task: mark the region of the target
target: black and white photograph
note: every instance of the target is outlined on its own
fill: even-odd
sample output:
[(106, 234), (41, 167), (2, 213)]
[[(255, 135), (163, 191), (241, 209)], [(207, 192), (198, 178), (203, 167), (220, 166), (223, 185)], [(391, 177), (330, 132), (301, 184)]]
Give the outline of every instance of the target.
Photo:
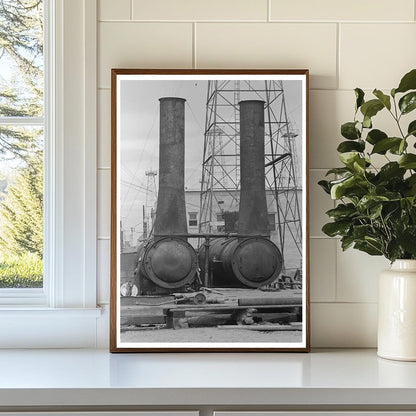
[(307, 351), (309, 347), (308, 311), (309, 307), (307, 173), (307, 150), (308, 70), (245, 71), (151, 70), (112, 69), (112, 196), (111, 275), (111, 351), (278, 351)]

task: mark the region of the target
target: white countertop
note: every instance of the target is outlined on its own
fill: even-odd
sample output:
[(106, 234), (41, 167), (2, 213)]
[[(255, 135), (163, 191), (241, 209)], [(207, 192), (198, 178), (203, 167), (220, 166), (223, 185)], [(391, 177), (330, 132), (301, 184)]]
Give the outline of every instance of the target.
[(416, 405), (416, 363), (395, 362), (377, 358), (375, 350), (335, 350), (316, 350), (310, 353), (222, 353), (204, 354), (200, 353), (164, 354), (111, 354), (103, 350), (0, 350), (0, 407), (31, 406), (82, 406), (90, 405), (113, 406), (121, 404), (126, 406), (235, 405), (336, 405)]

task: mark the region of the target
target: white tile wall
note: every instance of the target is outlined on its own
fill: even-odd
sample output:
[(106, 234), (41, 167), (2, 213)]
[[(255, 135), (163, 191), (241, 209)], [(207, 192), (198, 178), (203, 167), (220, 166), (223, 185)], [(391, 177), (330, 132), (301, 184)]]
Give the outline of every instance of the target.
[[(330, 0), (226, 0), (155, 0), (151, 2), (143, 0), (99, 0), (98, 42), (98, 71), (99, 75), (98, 108), (99, 143), (98, 148), (98, 234), (98, 297), (101, 303), (108, 303), (110, 194), (110, 142), (110, 71), (111, 67), (221, 68), (309, 68), (311, 77), (310, 106), (310, 161), (311, 273), (311, 325), (312, 347), (370, 347), (376, 345), (377, 295), (377, 275), (389, 262), (354, 251), (341, 252), (338, 240), (326, 238), (319, 229), (326, 220), (324, 212), (334, 204), (315, 183), (324, 176), (325, 170), (338, 164), (336, 146), (340, 140), (339, 129), (341, 123), (352, 120), (354, 113), (354, 87), (362, 87), (369, 95), (375, 87), (388, 90), (397, 85), (402, 74), (416, 66), (415, 0), (339, 0), (335, 2)], [(384, 115), (375, 119), (376, 127), (390, 131), (393, 123)], [(101, 343), (106, 343), (106, 331), (102, 329)]]
[(97, 299), (99, 304), (105, 304), (109, 302), (110, 290), (110, 239), (101, 239), (97, 241), (97, 273), (98, 277), (97, 288)]
[(207, 21), (248, 20), (246, 21), (261, 20), (266, 21), (268, 16), (268, 4), (267, 0), (199, 0), (154, 0), (150, 1), (146, 0), (133, 0), (133, 19), (138, 20), (188, 20)]
[(110, 238), (110, 222), (111, 200), (111, 187), (110, 183), (111, 177), (111, 171), (108, 169), (99, 169), (97, 176), (98, 202), (98, 208), (97, 217), (98, 225), (97, 230), (99, 238)]
[(99, 22), (98, 68), (98, 87), (103, 88), (110, 88), (111, 68), (127, 68), (131, 67), (154, 68), (192, 68), (192, 46), (193, 40), (192, 23), (169, 23)]
[(131, 9), (132, 5), (130, 0), (116, 0), (118, 1), (110, 0), (100, 0), (98, 6), (98, 20), (129, 20), (131, 17)]
[(377, 302), (378, 288), (378, 274), (389, 267), (389, 261), (380, 256), (370, 256), (358, 250), (347, 250), (343, 252), (338, 243), (336, 259), (337, 263), (336, 284), (336, 300), (340, 302)]
[(376, 346), (377, 330), (377, 304), (373, 303), (315, 303), (311, 303), (311, 344), (315, 347), (340, 347), (363, 348)]
[(309, 173), (310, 204), (309, 208), (310, 216), (310, 237), (324, 237), (325, 235), (321, 230), (323, 225), (329, 221), (329, 217), (325, 213), (335, 206), (334, 202), (318, 184), (319, 181), (326, 178), (325, 176), (326, 170), (310, 170)]
[(271, 0), (271, 20), (295, 20), (318, 21), (385, 21), (413, 21), (414, 13), (414, 0), (368, 0), (364, 1), (360, 0), (339, 1), (327, 0)]
[(312, 302), (334, 302), (336, 298), (336, 282), (334, 278), (336, 274), (336, 255), (338, 242), (336, 239), (318, 238), (314, 238), (310, 240), (310, 281), (311, 285), (310, 298)]
[(335, 88), (337, 83), (336, 71), (337, 67), (336, 53), (337, 41), (337, 25), (332, 23), (314, 24), (292, 23), (201, 23), (196, 26), (196, 64), (198, 68), (309, 68), (312, 88)]
[(415, 23), (393, 24), (395, 23), (373, 24), (341, 24), (340, 29), (340, 87), (349, 89), (358, 86), (372, 90), (376, 87), (380, 89), (390, 89), (398, 85), (401, 76), (416, 66), (416, 27)]
[(98, 130), (99, 140), (97, 144), (97, 166), (103, 168), (107, 168), (111, 166), (111, 96), (110, 89), (98, 90), (97, 106), (98, 118)]

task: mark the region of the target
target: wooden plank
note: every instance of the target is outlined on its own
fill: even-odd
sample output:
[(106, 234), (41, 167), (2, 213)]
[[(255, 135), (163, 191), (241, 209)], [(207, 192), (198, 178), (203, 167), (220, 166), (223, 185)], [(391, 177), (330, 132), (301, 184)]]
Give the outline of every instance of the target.
[(243, 330), (260, 331), (295, 331), (302, 330), (301, 326), (300, 328), (294, 327), (290, 325), (218, 325), (217, 328), (220, 329), (239, 329)]
[(302, 305), (302, 296), (288, 296), (286, 297), (277, 298), (275, 297), (266, 297), (262, 298), (258, 297), (240, 298), (238, 300), (238, 306), (252, 306), (269, 305), (278, 306), (297, 304)]
[(166, 320), (164, 316), (162, 315), (149, 315), (135, 316), (132, 315), (128, 316), (121, 316), (120, 319), (120, 324), (123, 325), (135, 325), (137, 326), (151, 324), (164, 324)]
[[(179, 309), (198, 311), (222, 311), (238, 309), (247, 309), (249, 306), (239, 306), (235, 304), (233, 305), (225, 305), (219, 304), (217, 305), (206, 305), (202, 306), (198, 305), (176, 305), (168, 308), (164, 308), (163, 311), (165, 313), (170, 310), (181, 310)], [(294, 304), (278, 305), (251, 305), (250, 307), (258, 309), (263, 309), (261, 308), (270, 309), (287, 308), (298, 307), (302, 307), (301, 303), (292, 303)]]

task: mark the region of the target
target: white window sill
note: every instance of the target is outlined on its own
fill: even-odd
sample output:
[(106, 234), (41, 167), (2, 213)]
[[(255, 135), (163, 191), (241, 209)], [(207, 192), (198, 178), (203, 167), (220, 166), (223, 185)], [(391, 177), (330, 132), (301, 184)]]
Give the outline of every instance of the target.
[[(108, 314), (105, 308), (69, 308), (21, 307), (1, 306), (0, 311), (0, 348), (94, 348), (98, 345), (105, 345), (106, 341), (100, 342), (107, 334), (107, 324)], [(105, 333), (104, 337), (101, 333)]]
[(333, 410), (347, 407), (370, 410), (416, 408), (416, 363), (395, 362), (377, 358), (375, 350), (316, 350), (311, 353), (250, 353), (210, 354), (206, 353), (158, 354), (111, 354), (104, 350), (4, 350), (0, 351), (0, 409), (32, 409), (43, 408), (64, 410), (72, 406), (81, 409), (133, 407), (138, 410), (144, 406), (157, 407), (192, 406), (195, 410), (207, 406), (246, 409), (248, 405), (254, 409), (266, 406), (275, 410), (298, 408), (304, 406), (309, 410), (326, 409)]
[(9, 306), (0, 306), (0, 319), (1, 319), (7, 316), (20, 317), (28, 317), (32, 318), (47, 317), (75, 317), (96, 318), (100, 317), (102, 310), (101, 308), (55, 308), (41, 307), (28, 305), (26, 306), (21, 306), (17, 307)]

